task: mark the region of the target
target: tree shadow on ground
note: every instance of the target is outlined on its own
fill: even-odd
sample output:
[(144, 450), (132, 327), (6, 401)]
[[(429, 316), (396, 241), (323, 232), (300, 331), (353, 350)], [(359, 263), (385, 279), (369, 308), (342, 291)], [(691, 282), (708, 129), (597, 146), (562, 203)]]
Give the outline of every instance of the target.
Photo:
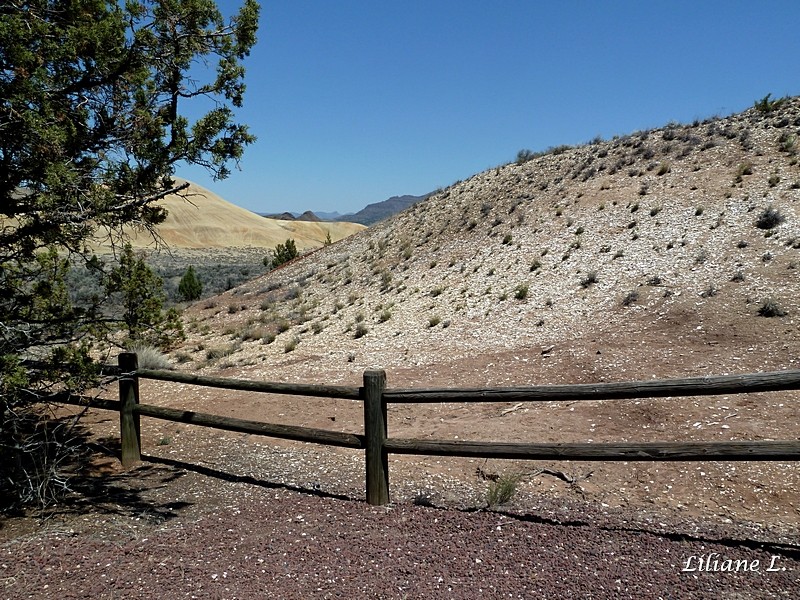
[(143, 455), (141, 460), (191, 472), (232, 483), (243, 483), (269, 489), (281, 489), (326, 498), (348, 501), (360, 500), (351, 496), (325, 491), (317, 487), (307, 487), (283, 483), (269, 481), (245, 475), (238, 475), (212, 468), (183, 461), (161, 457)]

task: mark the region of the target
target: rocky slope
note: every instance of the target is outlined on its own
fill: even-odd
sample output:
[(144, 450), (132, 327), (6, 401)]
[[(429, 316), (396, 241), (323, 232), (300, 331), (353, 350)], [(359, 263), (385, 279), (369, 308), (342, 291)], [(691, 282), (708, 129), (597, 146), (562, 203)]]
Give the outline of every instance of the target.
[[(194, 307), (190, 329), (206, 331), (187, 346), (213, 343), (215, 332), (229, 332), (227, 365), (301, 365), (307, 361), (325, 360), (356, 369), (369, 365), (390, 368), (419, 367), (517, 348), (539, 348), (578, 340), (619, 339), (619, 346), (642, 345), (617, 371), (614, 364), (598, 364), (598, 355), (586, 355), (586, 378), (625, 377), (624, 372), (649, 377), (654, 368), (678, 375), (696, 370), (696, 361), (679, 351), (685, 342), (698, 339), (748, 347), (763, 341), (763, 362), (751, 361), (752, 368), (798, 364), (796, 324), (800, 308), (800, 167), (797, 162), (800, 102), (796, 97), (769, 113), (755, 109), (727, 118), (661, 128), (574, 148), (558, 148), (521, 164), (504, 165), (460, 182), (384, 222), (226, 294), (213, 303)], [(193, 367), (217, 367), (195, 351)], [(586, 343), (573, 350), (582, 356)]]

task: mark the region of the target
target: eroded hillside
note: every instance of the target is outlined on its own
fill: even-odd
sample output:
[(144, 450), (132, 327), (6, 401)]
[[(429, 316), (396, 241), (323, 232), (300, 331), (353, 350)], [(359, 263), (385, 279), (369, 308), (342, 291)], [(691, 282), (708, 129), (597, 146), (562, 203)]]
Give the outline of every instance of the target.
[[(667, 127), (574, 148), (561, 148), (523, 162), (492, 169), (455, 184), (397, 216), (189, 309), (187, 316), (188, 341), (171, 356), (179, 369), (267, 380), (360, 384), (365, 368), (386, 368), (389, 387), (470, 387), (613, 381), (796, 369), (800, 366), (797, 320), (800, 313), (800, 167), (798, 163), (800, 100), (794, 99), (770, 112), (753, 109), (729, 118)], [(391, 456), (393, 499), (424, 498), (437, 504), (475, 504), (489, 473), (521, 473), (515, 504), (521, 511), (541, 510), (543, 501), (618, 514), (619, 522), (657, 524), (677, 518), (693, 531), (696, 517), (708, 523), (755, 523), (795, 540), (800, 522), (800, 474), (793, 463), (768, 462), (630, 463), (538, 462)], [(644, 442), (796, 439), (798, 392), (746, 395), (570, 403), (393, 405), (389, 413), (389, 436), (446, 440), (566, 442)], [(264, 398), (175, 385), (158, 388), (158, 397), (171, 406), (266, 421), (360, 433), (363, 421), (359, 403), (305, 398)], [(342, 451), (300, 449), (292, 466), (292, 481), (317, 481), (328, 490), (343, 480), (363, 482), (357, 458)], [(170, 426), (153, 429), (149, 443), (169, 435), (169, 453), (209, 452), (209, 460), (245, 461), (249, 453), (231, 452), (221, 458), (194, 433)]]
[[(790, 367), (797, 359), (796, 319), (799, 313), (800, 175), (799, 162), (800, 100), (794, 99), (770, 113), (752, 109), (733, 117), (652, 130), (574, 148), (560, 148), (525, 162), (492, 169), (455, 184), (401, 214), (191, 310), (190, 329), (196, 333), (182, 355), (193, 367), (254, 366), (273, 377), (303, 373), (305, 362), (328, 361), (346, 371), (367, 367), (415, 368), (516, 349), (540, 350), (553, 345), (570, 348), (572, 361), (585, 367), (568, 375), (583, 380), (671, 374)], [(696, 360), (692, 346), (702, 341), (719, 360)], [(737, 352), (745, 353), (739, 362), (730, 362)], [(771, 319), (760, 312), (784, 314)]]

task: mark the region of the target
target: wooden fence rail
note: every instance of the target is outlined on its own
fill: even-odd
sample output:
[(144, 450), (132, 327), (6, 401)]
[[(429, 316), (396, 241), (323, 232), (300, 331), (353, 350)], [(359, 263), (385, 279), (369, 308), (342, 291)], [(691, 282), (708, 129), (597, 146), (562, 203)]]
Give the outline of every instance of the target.
[[(621, 443), (527, 443), (388, 438), (388, 403), (494, 402), (538, 402), (624, 399), (749, 393), (800, 389), (800, 370), (727, 376), (595, 384), (559, 385), (487, 389), (387, 389), (385, 371), (365, 371), (362, 387), (296, 384), (227, 379), (138, 368), (136, 354), (124, 353), (119, 356), (119, 402), (108, 400), (92, 401), (91, 406), (119, 411), (123, 465), (129, 466), (141, 460), (140, 416), (144, 416), (232, 431), (365, 450), (366, 499), (370, 504), (381, 505), (389, 502), (388, 453), (509, 459), (605, 461), (800, 461), (800, 440), (768, 441)], [(364, 434), (360, 435), (312, 428), (258, 422), (139, 403), (139, 378), (246, 391), (348, 399), (364, 401)], [(65, 396), (64, 402), (86, 404), (86, 398), (71, 399)]]

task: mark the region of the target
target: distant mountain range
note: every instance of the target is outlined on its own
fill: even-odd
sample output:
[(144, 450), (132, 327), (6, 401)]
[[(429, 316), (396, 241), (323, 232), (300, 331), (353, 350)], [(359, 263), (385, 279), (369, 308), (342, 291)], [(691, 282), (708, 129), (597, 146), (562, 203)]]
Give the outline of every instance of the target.
[(358, 223), (369, 226), (400, 212), (417, 203), (428, 198), (431, 194), (421, 196), (405, 195), (392, 197), (384, 201), (370, 204), (356, 213), (342, 215), (337, 212), (315, 212), (307, 211), (301, 214), (286, 212), (277, 215), (273, 214), (263, 214), (261, 215), (273, 219), (317, 222), (321, 221)]
[(368, 226), (383, 220), (406, 209), (415, 204), (429, 197), (432, 194), (428, 194), (421, 196), (404, 195), (402, 196), (395, 196), (381, 202), (370, 204), (355, 214), (342, 215), (335, 220), (340, 221), (359, 223)]

